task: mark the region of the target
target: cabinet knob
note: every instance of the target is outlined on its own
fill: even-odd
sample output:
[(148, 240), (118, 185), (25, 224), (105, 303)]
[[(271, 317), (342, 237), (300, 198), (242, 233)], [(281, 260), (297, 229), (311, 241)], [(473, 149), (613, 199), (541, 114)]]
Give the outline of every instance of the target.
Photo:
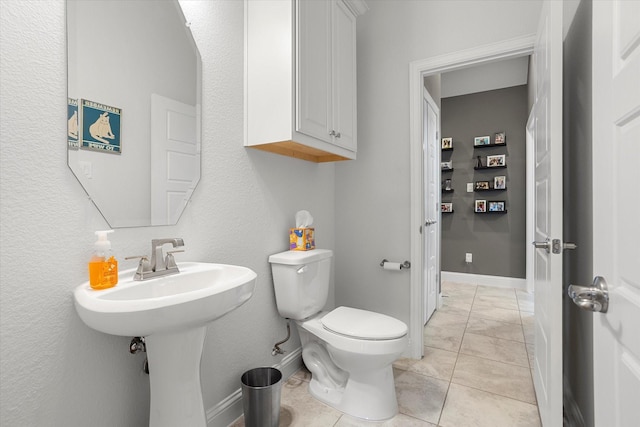
[(335, 130), (331, 130), (329, 133), (330, 136), (332, 136), (336, 138), (340, 138), (341, 136), (340, 132), (336, 132)]

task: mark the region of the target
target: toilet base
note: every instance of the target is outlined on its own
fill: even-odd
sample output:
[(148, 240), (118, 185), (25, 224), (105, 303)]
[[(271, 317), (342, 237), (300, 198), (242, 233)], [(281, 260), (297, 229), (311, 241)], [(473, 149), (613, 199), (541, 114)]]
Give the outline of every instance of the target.
[(351, 374), (345, 386), (338, 388), (326, 388), (313, 378), (309, 385), (309, 391), (312, 396), (322, 402), (344, 413), (354, 417), (370, 421), (383, 421), (394, 417), (398, 412), (398, 408), (392, 366), (391, 365), (376, 371), (370, 371), (360, 377), (356, 374)]

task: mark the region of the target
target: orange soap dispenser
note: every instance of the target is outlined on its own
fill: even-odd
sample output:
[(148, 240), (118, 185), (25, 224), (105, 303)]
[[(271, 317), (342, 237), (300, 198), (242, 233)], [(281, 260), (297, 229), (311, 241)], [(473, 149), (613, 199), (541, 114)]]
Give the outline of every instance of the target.
[(95, 231), (98, 239), (95, 243), (95, 250), (88, 264), (89, 270), (89, 280), (91, 288), (98, 290), (106, 289), (115, 286), (118, 282), (118, 264), (112, 251), (110, 242), (107, 238), (107, 234), (113, 232), (113, 230)]

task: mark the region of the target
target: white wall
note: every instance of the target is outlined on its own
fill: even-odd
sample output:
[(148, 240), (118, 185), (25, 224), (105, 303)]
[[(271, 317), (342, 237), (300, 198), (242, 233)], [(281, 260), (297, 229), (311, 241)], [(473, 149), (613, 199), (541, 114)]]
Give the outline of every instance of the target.
[[(141, 426), (148, 422), (148, 377), (141, 372), (144, 356), (128, 354), (129, 337), (117, 337), (95, 332), (83, 324), (73, 307), (72, 290), (88, 278), (86, 270), (94, 239), (93, 231), (107, 227), (66, 165), (66, 127), (65, 4), (63, 0), (47, 1), (3, 0), (0, 9), (0, 93), (0, 351), (0, 426)], [(209, 409), (240, 388), (239, 376), (248, 368), (279, 363), (281, 359), (270, 354), (274, 342), (284, 337), (286, 325), (275, 309), (268, 255), (288, 248), (288, 233), (297, 209), (309, 209), (315, 217), (318, 246), (334, 249), (334, 164), (320, 165), (243, 148), (243, 3), (238, 1), (185, 1), (184, 6), (203, 59), (203, 177), (186, 211), (177, 226), (118, 229), (111, 237), (123, 268), (135, 267), (135, 261), (123, 261), (124, 256), (148, 253), (152, 237), (184, 237), (187, 252), (176, 257), (180, 260), (209, 261), (246, 265), (259, 274), (254, 296), (245, 305), (210, 325), (201, 366), (205, 408)], [(299, 346), (295, 339), (283, 347), (289, 352)]]
[[(368, 2), (370, 10), (358, 19), (358, 161), (336, 164), (336, 219), (336, 303), (377, 310), (395, 316), (408, 323), (409, 315), (410, 276), (408, 272), (395, 273), (380, 270), (379, 263), (384, 257), (395, 262), (410, 259), (410, 238), (409, 79), (409, 62), (535, 33), (541, 4), (540, 0), (474, 1), (406, 1), (378, 0)], [(410, 260), (416, 267), (419, 260)]]

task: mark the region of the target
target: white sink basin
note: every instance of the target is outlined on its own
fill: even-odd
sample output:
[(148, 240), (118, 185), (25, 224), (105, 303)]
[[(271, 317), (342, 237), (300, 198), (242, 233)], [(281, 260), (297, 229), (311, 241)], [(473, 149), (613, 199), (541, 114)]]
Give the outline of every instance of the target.
[(186, 262), (177, 264), (181, 273), (140, 281), (133, 281), (135, 269), (124, 271), (119, 274), (119, 282), (115, 287), (104, 290), (93, 290), (87, 282), (77, 288), (74, 294), (78, 314), (89, 327), (108, 334), (128, 336), (146, 336), (160, 332), (175, 331), (205, 324), (233, 310), (248, 300), (251, 296), (255, 287), (256, 273), (245, 267), (221, 264)]
[(173, 427), (177, 426), (206, 427), (207, 423), (201, 392), (200, 375), (200, 363), (206, 331), (206, 324), (237, 308), (250, 298), (254, 290), (257, 274), (246, 267), (221, 264), (178, 262), (179, 273), (141, 281), (133, 281), (135, 269), (120, 272), (117, 286), (104, 290), (93, 290), (87, 282), (76, 288), (74, 293), (76, 309), (80, 317), (89, 327), (108, 334), (145, 337), (150, 377), (150, 409), (149, 426), (154, 427)]

